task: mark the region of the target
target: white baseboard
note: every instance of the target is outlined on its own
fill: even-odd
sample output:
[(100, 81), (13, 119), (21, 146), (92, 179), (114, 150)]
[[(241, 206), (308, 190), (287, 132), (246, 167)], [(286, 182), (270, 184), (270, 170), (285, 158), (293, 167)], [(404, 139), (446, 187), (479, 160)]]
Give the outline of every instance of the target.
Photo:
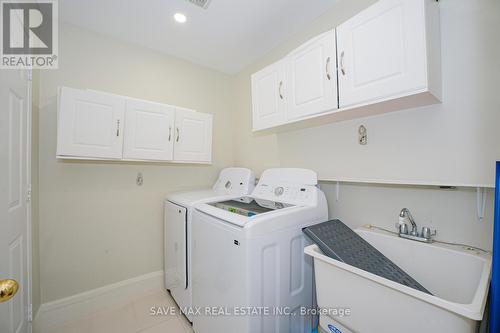
[(36, 314), (33, 327), (35, 333), (43, 333), (77, 320), (86, 318), (96, 312), (108, 308), (130, 303), (139, 295), (164, 289), (163, 271), (158, 271), (130, 279), (122, 281), (65, 298), (51, 302), (42, 304)]

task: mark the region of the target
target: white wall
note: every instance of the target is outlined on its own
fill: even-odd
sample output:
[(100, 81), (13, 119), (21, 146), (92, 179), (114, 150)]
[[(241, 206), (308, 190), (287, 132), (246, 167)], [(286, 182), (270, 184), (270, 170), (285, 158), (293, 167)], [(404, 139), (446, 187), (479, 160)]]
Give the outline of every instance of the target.
[[(236, 76), (238, 123), (235, 157), (239, 164), (252, 168), (258, 173), (269, 167), (302, 167), (316, 170), (322, 180), (395, 181), (400, 183), (493, 185), (495, 161), (500, 159), (500, 132), (497, 127), (500, 122), (500, 36), (500, 2), (496, 0), (440, 0), (443, 82), (443, 103), (437, 105), (276, 134), (253, 134), (251, 130), (251, 98), (250, 75), (280, 58), (315, 35), (332, 28), (374, 2), (373, 0), (344, 0), (306, 29)], [(353, 228), (369, 223), (393, 230), (400, 210), (406, 206), (413, 212), (419, 226), (427, 225), (438, 229), (438, 239), (466, 243), (491, 250), (493, 223), (493, 192), (489, 189), (485, 218), (479, 223), (477, 216), (475, 188), (460, 187), (452, 191), (446, 191), (433, 187), (341, 183), (340, 200), (336, 202), (336, 186), (330, 182), (321, 182), (329, 203), (330, 218), (339, 218)], [(357, 143), (358, 127), (362, 123), (368, 128), (368, 146), (361, 146)]]
[(419, 228), (427, 226), (437, 230), (436, 239), (456, 243), (463, 243), (488, 250), (492, 249), (494, 191), (490, 189), (486, 191), (485, 217), (481, 220), (477, 217), (476, 190), (472, 188), (443, 189), (427, 186), (383, 185), (347, 183), (340, 183), (339, 189), (335, 182), (322, 182), (320, 186), (326, 195), (329, 206), (329, 214), (331, 219), (339, 219), (352, 228), (356, 228), (368, 224), (385, 228), (392, 231), (396, 231), (395, 225), (398, 221), (398, 215), (402, 208), (409, 208)]
[[(136, 46), (130, 45), (64, 24), (60, 26), (60, 66), (58, 70), (41, 71), (40, 82), (39, 166), (41, 298), (44, 303), (105, 285), (162, 269), (163, 248), (162, 202), (167, 192), (188, 188), (210, 186), (221, 168), (232, 165), (233, 115), (231, 81), (228, 76)], [(56, 88), (60, 85), (78, 88), (89, 88), (186, 107), (214, 114), (213, 166), (77, 161), (56, 161)], [(141, 188), (135, 184), (138, 171), (143, 173), (144, 184)]]
[[(251, 99), (250, 74), (279, 59), (312, 36), (335, 27), (361, 9), (375, 1), (369, 0), (339, 1), (332, 10), (321, 17), (308, 28), (238, 75), (237, 80), (238, 133), (235, 155), (240, 164), (254, 168), (257, 172), (269, 167), (280, 165), (311, 168), (317, 171), (322, 180), (389, 180), (407, 183), (442, 184), (494, 185), (494, 161), (500, 158), (500, 132), (497, 127), (500, 122), (500, 41), (498, 33), (500, 29), (500, 2), (496, 0), (440, 0), (443, 86), (443, 104), (398, 112), (373, 117), (336, 123), (278, 134), (265, 135), (251, 134)], [(357, 143), (358, 127), (363, 124), (368, 128), (368, 146), (361, 146)]]

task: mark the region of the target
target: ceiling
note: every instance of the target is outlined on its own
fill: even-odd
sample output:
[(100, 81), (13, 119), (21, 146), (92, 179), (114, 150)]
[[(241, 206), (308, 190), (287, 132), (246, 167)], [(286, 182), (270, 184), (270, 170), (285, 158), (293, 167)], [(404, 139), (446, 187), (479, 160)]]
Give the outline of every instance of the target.
[[(212, 0), (207, 10), (198, 7), (185, 0), (61, 0), (59, 4), (60, 17), (62, 21), (128, 42), (143, 46), (230, 74), (234, 74), (256, 61), (319, 16), (333, 7), (337, 0)], [(174, 21), (173, 14), (181, 12), (187, 16), (187, 23), (181, 24)]]

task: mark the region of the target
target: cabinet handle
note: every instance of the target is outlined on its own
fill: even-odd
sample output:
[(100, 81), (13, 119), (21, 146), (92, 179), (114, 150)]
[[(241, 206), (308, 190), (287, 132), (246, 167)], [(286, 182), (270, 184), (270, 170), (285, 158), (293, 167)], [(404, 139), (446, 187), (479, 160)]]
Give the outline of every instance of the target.
[(284, 81), (280, 81), (279, 85), (279, 89), (278, 90), (280, 99), (283, 100), (282, 90), (283, 82)]
[(180, 134), (179, 128), (176, 128), (177, 134), (176, 142), (179, 142)]
[(325, 72), (326, 70), (326, 75), (328, 80), (331, 80), (330, 69), (330, 62), (331, 58), (329, 56), (326, 61)]
[(344, 66), (344, 61), (345, 55), (344, 51), (341, 52), (340, 63), (340, 68), (342, 75), (346, 75), (345, 67)]
[(117, 122), (117, 126), (116, 135), (118, 138), (120, 134), (120, 121), (118, 118)]
[(173, 127), (169, 126), (169, 133), (168, 140), (170, 143), (171, 140), (172, 128)]

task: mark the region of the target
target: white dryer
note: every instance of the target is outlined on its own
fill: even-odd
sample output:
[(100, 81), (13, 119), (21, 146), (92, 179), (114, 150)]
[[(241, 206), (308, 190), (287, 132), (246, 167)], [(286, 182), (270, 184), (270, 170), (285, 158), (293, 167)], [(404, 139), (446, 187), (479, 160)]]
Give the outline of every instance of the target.
[[(192, 307), (191, 258), (191, 218), (194, 205), (205, 201), (224, 200), (247, 200), (240, 197), (250, 194), (255, 186), (255, 175), (251, 170), (243, 168), (226, 168), (221, 171), (218, 179), (212, 189), (173, 193), (167, 196), (164, 206), (164, 257), (165, 285), (181, 309)], [(188, 311), (185, 316), (192, 322), (192, 317)]]
[(248, 333), (287, 332), (312, 332), (313, 318), (309, 315), (300, 315), (301, 307), (309, 308), (313, 307), (313, 274), (312, 261), (302, 252), (309, 243), (302, 233), (301, 228), (328, 220), (328, 209), (324, 194), (317, 186), (317, 176), (313, 171), (301, 169), (269, 169), (264, 172), (251, 196), (252, 202), (246, 203), (236, 200), (215, 200), (196, 205), (193, 217), (193, 306), (202, 310), (200, 315), (194, 317), (193, 325), (196, 333), (230, 332)]

